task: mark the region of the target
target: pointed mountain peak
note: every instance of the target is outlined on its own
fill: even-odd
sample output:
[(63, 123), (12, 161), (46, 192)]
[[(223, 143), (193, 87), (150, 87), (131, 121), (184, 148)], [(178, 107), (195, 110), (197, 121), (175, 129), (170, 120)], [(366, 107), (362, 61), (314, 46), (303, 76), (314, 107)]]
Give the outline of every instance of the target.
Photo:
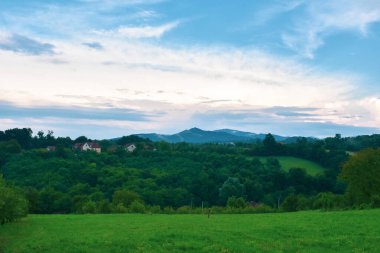
[(188, 130), (191, 132), (203, 132), (205, 131), (201, 129), (196, 127), (194, 127)]

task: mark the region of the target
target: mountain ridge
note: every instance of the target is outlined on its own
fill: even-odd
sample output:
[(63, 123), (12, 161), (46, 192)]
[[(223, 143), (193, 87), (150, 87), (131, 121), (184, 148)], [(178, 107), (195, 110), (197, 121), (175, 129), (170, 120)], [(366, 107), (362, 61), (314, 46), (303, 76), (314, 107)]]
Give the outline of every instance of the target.
[[(148, 139), (152, 141), (165, 141), (171, 143), (185, 142), (190, 143), (195, 143), (199, 144), (204, 143), (219, 143), (242, 142), (249, 142), (262, 141), (267, 134), (261, 133), (259, 134), (230, 129), (207, 130), (203, 130), (197, 127), (193, 127), (171, 135), (169, 134), (145, 133), (147, 134), (135, 134), (140, 137)], [(286, 137), (288, 136), (273, 135), (276, 141), (288, 143), (297, 141), (296, 140), (300, 137), (296, 136)], [(310, 139), (312, 137), (305, 137)]]

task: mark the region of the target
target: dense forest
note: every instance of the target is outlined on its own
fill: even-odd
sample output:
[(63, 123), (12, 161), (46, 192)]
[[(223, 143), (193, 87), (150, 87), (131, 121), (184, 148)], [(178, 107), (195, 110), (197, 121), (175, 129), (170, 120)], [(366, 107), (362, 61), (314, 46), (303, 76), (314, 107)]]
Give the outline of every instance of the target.
[[(83, 136), (73, 140), (69, 138), (55, 137), (51, 131), (46, 134), (41, 131), (34, 136), (30, 128), (0, 131), (0, 171), (7, 183), (0, 180), (0, 187), (7, 185), (8, 190), (12, 190), (19, 200), (20, 212), (19, 216), (24, 213), (23, 205), (27, 204), (30, 213), (99, 213), (122, 212), (201, 212), (205, 208), (213, 207), (213, 211), (227, 212), (291, 211), (307, 209), (339, 209), (363, 206), (375, 206), (379, 204), (378, 187), (377, 183), (363, 195), (355, 195), (360, 187), (356, 185), (359, 180), (357, 176), (352, 177), (356, 169), (361, 167), (363, 163), (355, 164), (355, 159), (365, 157), (365, 161), (369, 160), (375, 163), (379, 160), (379, 152), (373, 149), (356, 153), (364, 148), (380, 148), (380, 135), (342, 138), (339, 134), (332, 138), (314, 139), (299, 138), (296, 142), (287, 144), (276, 142), (272, 135), (268, 134), (264, 140), (255, 143), (201, 144), (154, 142), (133, 135), (111, 140), (90, 140)], [(284, 170), (276, 157), (289, 156), (303, 158), (317, 163), (326, 168), (317, 175), (309, 175), (305, 169), (296, 165), (288, 171)], [(73, 149), (74, 143), (95, 142), (103, 149), (101, 153)], [(130, 153), (124, 147), (132, 142), (137, 149)], [(371, 173), (379, 174), (376, 167)], [(0, 212), (2, 198), (0, 192)], [(362, 166), (372, 167), (371, 163)], [(27, 201), (23, 203), (21, 196)]]

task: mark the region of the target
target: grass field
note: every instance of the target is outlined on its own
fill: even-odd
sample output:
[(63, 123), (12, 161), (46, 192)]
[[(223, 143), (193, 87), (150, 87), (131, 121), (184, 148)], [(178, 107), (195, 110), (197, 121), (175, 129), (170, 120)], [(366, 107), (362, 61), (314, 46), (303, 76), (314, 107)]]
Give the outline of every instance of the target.
[(367, 210), (363, 211), (329, 212), (306, 212), (271, 214), (241, 215), (213, 215), (210, 219), (202, 215), (139, 215), (135, 214), (115, 215), (32, 215), (22, 221), (0, 227), (0, 252), (24, 253), (61, 252), (74, 253), (97, 252), (101, 253), (132, 252), (280, 252), (380, 252), (380, 210)]
[[(278, 159), (283, 169), (287, 171), (292, 168), (304, 168), (308, 174), (313, 175), (313, 176), (318, 174), (324, 171), (326, 169), (325, 168), (316, 163), (313, 162), (308, 160), (289, 156), (275, 156), (271, 158), (275, 158)], [(264, 161), (269, 157), (258, 157), (262, 162), (266, 162)]]

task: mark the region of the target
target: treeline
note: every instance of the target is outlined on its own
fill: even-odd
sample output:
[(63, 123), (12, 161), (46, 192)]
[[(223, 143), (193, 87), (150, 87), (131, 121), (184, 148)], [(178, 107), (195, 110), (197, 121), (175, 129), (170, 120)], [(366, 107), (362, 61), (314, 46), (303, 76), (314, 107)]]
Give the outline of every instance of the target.
[[(163, 142), (154, 143), (136, 136), (128, 136), (115, 140), (99, 140), (103, 153), (73, 151), (71, 146), (75, 143), (88, 141), (83, 135), (75, 140), (68, 138), (54, 137), (52, 132), (44, 133), (39, 131), (35, 137), (30, 129), (10, 129), (0, 133), (0, 161), (1, 171), (6, 179), (22, 189), (31, 213), (104, 213), (127, 212), (168, 213), (200, 213), (211, 208), (211, 212), (224, 213), (242, 213), (265, 212), (277, 210), (292, 211), (310, 209), (340, 209), (354, 207), (372, 207), (377, 205), (376, 190), (371, 196), (354, 198), (352, 193), (362, 188), (358, 186), (352, 190), (352, 182), (362, 182), (346, 176), (346, 172), (339, 176), (342, 164), (346, 162), (349, 156), (341, 144), (343, 139), (339, 135), (322, 140), (311, 140), (300, 137), (295, 143), (285, 144), (276, 142), (272, 135), (268, 134), (264, 141), (256, 143), (238, 143), (234, 145), (209, 144), (195, 145), (184, 143), (171, 144)], [(314, 161), (326, 167), (326, 170), (315, 176), (308, 175), (303, 168), (293, 168), (288, 171), (282, 169), (278, 160), (271, 157), (284, 155), (294, 156)], [(135, 143), (139, 147), (131, 154), (122, 148), (110, 148), (128, 143)], [(52, 153), (46, 150), (46, 146), (57, 146)], [(258, 160), (257, 156), (267, 156)]]
[[(55, 137), (53, 131), (49, 131), (46, 133), (42, 131), (37, 132), (37, 134), (33, 136), (33, 131), (29, 128), (15, 128), (13, 129), (9, 129), (4, 131), (0, 131), (0, 142), (15, 141), (19, 144), (18, 146), (20, 149), (27, 150), (42, 148), (45, 148), (49, 146), (55, 146), (58, 148), (71, 148), (76, 143), (83, 143), (89, 141), (94, 141), (84, 136), (80, 136), (76, 139), (72, 139), (69, 137)], [(151, 143), (149, 140), (140, 138), (136, 136), (133, 135), (129, 136), (125, 136), (116, 140), (102, 140), (96, 141), (101, 145), (103, 149), (108, 150), (106, 149), (115, 144), (123, 145), (127, 143), (138, 143), (142, 142)]]

